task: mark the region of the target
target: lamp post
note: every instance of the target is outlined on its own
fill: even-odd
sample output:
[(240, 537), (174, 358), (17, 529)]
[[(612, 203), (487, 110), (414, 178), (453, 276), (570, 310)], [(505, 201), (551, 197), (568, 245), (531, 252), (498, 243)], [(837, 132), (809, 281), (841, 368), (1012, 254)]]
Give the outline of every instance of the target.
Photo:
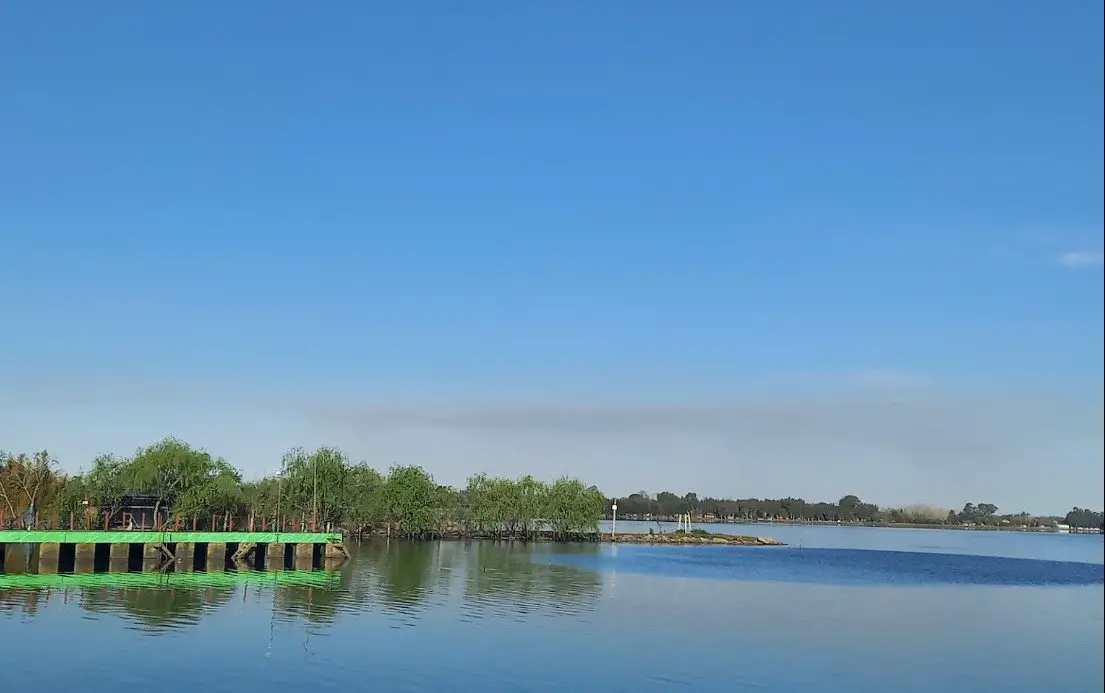
[(612, 505), (612, 540), (616, 540), (616, 522), (617, 504), (616, 500), (613, 500)]

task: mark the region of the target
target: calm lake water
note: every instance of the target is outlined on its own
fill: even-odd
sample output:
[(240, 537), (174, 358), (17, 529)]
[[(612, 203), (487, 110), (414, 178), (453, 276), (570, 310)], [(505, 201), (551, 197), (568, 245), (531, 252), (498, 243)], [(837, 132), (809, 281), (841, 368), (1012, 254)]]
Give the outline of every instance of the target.
[[(1103, 689), (1105, 606), (1105, 552), (1101, 536), (760, 525), (725, 530), (776, 537), (793, 545), (773, 548), (550, 545), (373, 542), (353, 546), (353, 558), (335, 572), (271, 574), (253, 573), (161, 577), (94, 575), (56, 577), (0, 574), (0, 680), (3, 690), (158, 690), (163, 692), (297, 690), (512, 692), (793, 691), (929, 693), (936, 691), (1000, 691), (1004, 693), (1100, 693)], [(618, 524), (619, 531), (647, 531), (647, 525)]]

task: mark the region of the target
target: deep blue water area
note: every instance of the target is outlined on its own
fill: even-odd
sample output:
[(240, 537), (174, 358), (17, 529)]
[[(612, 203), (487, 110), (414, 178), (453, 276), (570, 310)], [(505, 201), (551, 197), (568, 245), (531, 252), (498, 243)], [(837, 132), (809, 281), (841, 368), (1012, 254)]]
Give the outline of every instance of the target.
[(955, 554), (849, 549), (801, 549), (789, 547), (655, 546), (623, 544), (604, 552), (584, 555), (560, 553), (543, 554), (540, 560), (591, 570), (629, 572), (670, 577), (873, 586), (904, 585), (1067, 586), (1076, 585), (1105, 585), (1105, 565), (1079, 562)]
[[(164, 693), (283, 691), (363, 691), (449, 693), (662, 693), (753, 691), (764, 693), (1102, 693), (1105, 664), (1105, 547), (1100, 536), (759, 525), (750, 527), (710, 526), (710, 530), (773, 536), (791, 545), (772, 547), (367, 542), (351, 545), (352, 559), (327, 571), (276, 575), (265, 572), (160, 576), (151, 587), (133, 575), (39, 576), (10, 559), (8, 574), (0, 574), (0, 691), (155, 690)], [(619, 532), (648, 530), (649, 526), (618, 523)]]

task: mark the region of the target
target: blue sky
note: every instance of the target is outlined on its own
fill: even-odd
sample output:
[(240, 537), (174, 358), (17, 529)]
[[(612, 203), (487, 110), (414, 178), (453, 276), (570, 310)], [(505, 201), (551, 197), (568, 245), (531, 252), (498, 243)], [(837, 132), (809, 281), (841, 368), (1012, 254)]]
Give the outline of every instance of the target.
[[(0, 448), (51, 448), (72, 469), (106, 449), (123, 452), (172, 432), (225, 454), (253, 474), (272, 468), (288, 445), (334, 442), (375, 463), (419, 462), (448, 482), (474, 471), (579, 473), (616, 492), (674, 487), (721, 494), (835, 497), (860, 489), (875, 501), (959, 504), (987, 492), (995, 503), (1052, 512), (1076, 503), (1102, 506), (1103, 250), (1103, 9), (1095, 2), (845, 2), (805, 5), (800, 14), (775, 5), (725, 2), (377, 3), (203, 2), (143, 7), (58, 1), (0, 8), (0, 327)], [(838, 420), (871, 398), (928, 403), (880, 432)], [(645, 446), (628, 418), (655, 432), (656, 410), (666, 412), (670, 441)], [(832, 452), (814, 432), (850, 430), (846, 447)], [(532, 418), (523, 435), (498, 423), (521, 408)], [(673, 423), (709, 409), (713, 430)], [(790, 412), (770, 427), (748, 410)], [(1041, 466), (1057, 477), (1039, 484)]]

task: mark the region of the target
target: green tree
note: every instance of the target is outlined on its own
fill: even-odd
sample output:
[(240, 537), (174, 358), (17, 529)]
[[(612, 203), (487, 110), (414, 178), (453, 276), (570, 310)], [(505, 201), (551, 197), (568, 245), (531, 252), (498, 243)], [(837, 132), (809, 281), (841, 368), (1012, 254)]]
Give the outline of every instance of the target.
[(216, 459), (206, 478), (186, 488), (178, 497), (173, 507), (177, 515), (184, 516), (194, 513), (216, 513), (226, 515), (235, 515), (246, 509), (246, 498), (242, 485), (241, 474), (222, 459)]
[(345, 478), (344, 491), (345, 497), (343, 505), (345, 510), (348, 528), (360, 532), (373, 529), (386, 521), (387, 515), (384, 492), (385, 480), (381, 474), (364, 462), (347, 468)]
[(513, 490), (515, 498), (516, 514), (523, 538), (530, 538), (538, 529), (537, 524), (541, 517), (547, 504), (549, 491), (547, 485), (541, 482), (530, 475), (525, 475), (514, 484)]
[(99, 507), (111, 507), (117, 504), (127, 491), (130, 484), (131, 473), (129, 460), (112, 455), (100, 455), (93, 460), (91, 468), (82, 478), (87, 497), (83, 500), (88, 500), (90, 504)]
[(0, 506), (13, 517), (22, 515), (29, 509), (41, 510), (49, 504), (57, 494), (63, 482), (57, 472), (57, 461), (45, 450), (32, 455), (0, 453)]
[(442, 500), (438, 491), (438, 486), (427, 472), (421, 466), (393, 466), (390, 470), (382, 490), (383, 503), (388, 521), (394, 525), (400, 534), (408, 536), (424, 535), (436, 525), (435, 508)]
[(559, 538), (568, 538), (574, 535), (595, 532), (605, 510), (606, 498), (596, 487), (587, 487), (577, 479), (562, 477), (554, 482), (548, 489), (545, 506), (545, 518), (555, 536)]
[(341, 523), (344, 512), (347, 460), (343, 452), (333, 448), (321, 447), (311, 454), (298, 448), (288, 452), (283, 458), (281, 476), (283, 493), (289, 510), (306, 518), (315, 520), (318, 526)]
[(156, 496), (154, 512), (156, 516), (163, 505), (174, 506), (180, 498), (186, 498), (188, 493), (196, 493), (196, 488), (210, 482), (226, 464), (220, 460), (216, 460), (205, 450), (194, 448), (182, 441), (170, 437), (139, 451), (127, 467), (134, 490), (144, 492)]

